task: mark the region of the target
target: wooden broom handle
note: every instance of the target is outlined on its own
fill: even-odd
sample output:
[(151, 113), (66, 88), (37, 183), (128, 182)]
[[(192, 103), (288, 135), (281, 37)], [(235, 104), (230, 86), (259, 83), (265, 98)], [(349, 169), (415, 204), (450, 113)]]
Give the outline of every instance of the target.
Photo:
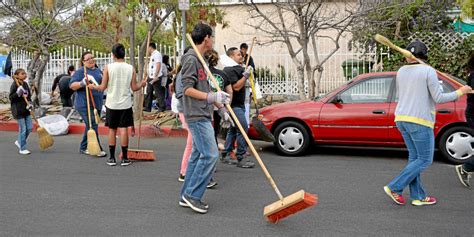
[[(87, 85), (85, 86), (86, 92), (85, 91), (86, 95), (87, 109), (89, 124), (89, 129), (92, 129), (92, 124), (90, 112), (90, 108), (89, 95), (88, 91), (89, 89)], [(86, 81), (88, 81), (87, 70), (85, 64), (84, 67), (84, 76), (86, 79)]]
[[(238, 127), (243, 136), (250, 148), (253, 154), (256, 158), (264, 173), (273, 188), (278, 196), (280, 200), (283, 200), (283, 196), (279, 190), (275, 182), (271, 176), (265, 165), (258, 154), (245, 131), (239, 121), (237, 117), (229, 104), (224, 105), (230, 113), (235, 123)], [(218, 91), (222, 91), (218, 83), (211, 72), (202, 56), (198, 50), (192, 39), (190, 34), (188, 33), (186, 36), (196, 53), (200, 61), (210, 78), (214, 86)]]
[[(251, 85), (252, 93), (252, 98), (254, 102), (256, 109), (258, 115), (258, 110), (257, 103), (255, 87), (252, 75), (249, 79)], [(246, 64), (246, 68), (248, 67), (250, 59), (253, 49), (256, 39), (256, 37), (253, 37), (250, 49), (247, 57)]]
[(250, 59), (254, 45), (255, 41), (256, 41), (256, 37), (253, 37), (250, 49), (248, 53), (246, 54), (248, 55), (245, 66), (247, 67), (249, 64)]
[[(139, 112), (138, 110), (139, 116), (139, 124), (138, 131), (137, 144), (137, 148), (138, 150), (140, 146), (141, 134), (141, 128), (143, 113), (144, 90), (144, 87), (142, 87), (140, 95), (139, 104)], [(150, 57), (148, 50), (146, 51), (145, 60), (146, 60), (144, 64), (144, 71), (142, 80), (147, 79), (148, 67), (149, 59), (149, 55)], [(147, 38), (147, 46), (148, 48), (151, 40), (151, 33), (152, 32), (148, 31)]]

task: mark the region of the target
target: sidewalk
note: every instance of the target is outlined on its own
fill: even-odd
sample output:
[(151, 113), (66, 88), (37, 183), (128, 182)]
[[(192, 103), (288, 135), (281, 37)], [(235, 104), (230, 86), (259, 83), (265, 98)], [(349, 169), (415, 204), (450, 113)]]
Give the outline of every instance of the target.
[[(141, 137), (187, 137), (187, 131), (181, 128), (177, 128), (170, 125), (165, 125), (157, 127), (151, 124), (147, 124), (144, 120), (141, 129)], [(0, 131), (18, 131), (18, 124), (14, 119), (9, 121), (0, 121)], [(69, 134), (83, 134), (85, 127), (85, 123), (69, 123)], [(99, 124), (98, 135), (108, 135), (108, 129), (103, 122)], [(11, 106), (8, 104), (0, 104), (0, 110), (8, 108)], [(135, 129), (136, 129), (135, 133), (138, 134), (138, 124), (136, 124)], [(34, 131), (36, 131), (37, 124), (34, 122)], [(132, 131), (129, 127), (129, 133)]]

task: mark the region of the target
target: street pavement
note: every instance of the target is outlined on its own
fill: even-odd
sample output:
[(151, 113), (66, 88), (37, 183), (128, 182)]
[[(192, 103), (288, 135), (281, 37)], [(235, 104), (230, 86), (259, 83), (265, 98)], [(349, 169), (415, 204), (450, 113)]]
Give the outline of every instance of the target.
[[(406, 164), (406, 151), (329, 148), (314, 148), (311, 153), (303, 157), (285, 157), (275, 154), (271, 145), (261, 142), (254, 142), (284, 196), (302, 189), (319, 195), (319, 204), (274, 224), (268, 223), (262, 216), (264, 206), (278, 200), (260, 168), (244, 169), (219, 163), (216, 175), (218, 186), (206, 192), (203, 201), (210, 205), (209, 212), (204, 215), (195, 213), (191, 209), (178, 206), (178, 194), (182, 183), (177, 181), (182, 152), (185, 145), (185, 138), (163, 138), (143, 139), (142, 149), (153, 149), (157, 157), (156, 162), (136, 162), (127, 167), (110, 167), (105, 164), (106, 158), (95, 158), (78, 154), (80, 135), (56, 136), (54, 148), (41, 152), (37, 147), (37, 134), (32, 134), (28, 141), (32, 154), (28, 156), (19, 155), (14, 143), (17, 134), (13, 132), (0, 132), (0, 236), (473, 236), (474, 192), (460, 185), (452, 165), (437, 160), (422, 176), (425, 187), (429, 194), (438, 198), (438, 204), (434, 206), (415, 207), (410, 205), (397, 206), (383, 193), (383, 188)], [(102, 144), (106, 145), (106, 137), (101, 137)]]

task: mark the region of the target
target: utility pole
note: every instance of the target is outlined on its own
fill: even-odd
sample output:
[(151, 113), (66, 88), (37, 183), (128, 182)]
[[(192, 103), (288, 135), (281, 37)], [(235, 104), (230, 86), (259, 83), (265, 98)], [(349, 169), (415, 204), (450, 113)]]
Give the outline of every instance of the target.
[(186, 46), (186, 11), (189, 10), (190, 6), (190, 1), (188, 0), (179, 0), (179, 10), (181, 10), (182, 14), (182, 21), (181, 19), (182, 25), (182, 40), (181, 55), (185, 54), (184, 53), (184, 50)]

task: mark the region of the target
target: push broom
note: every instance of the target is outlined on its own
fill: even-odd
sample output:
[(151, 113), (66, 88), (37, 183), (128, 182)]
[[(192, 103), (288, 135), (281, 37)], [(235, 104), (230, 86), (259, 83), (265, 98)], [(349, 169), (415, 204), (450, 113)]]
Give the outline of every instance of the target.
[[(421, 64), (428, 65), (428, 64), (420, 59), (416, 58), (411, 52), (405, 49), (403, 49), (394, 44), (387, 38), (379, 34), (376, 34), (374, 38), (376, 41), (400, 53), (406, 58), (414, 59), (415, 60)], [(464, 85), (463, 84), (457, 81), (450, 76), (436, 69), (435, 69), (437, 73), (441, 74), (455, 84), (462, 87)]]
[[(267, 169), (254, 147), (236, 116), (230, 105), (226, 103), (226, 107), (244, 137), (252, 152), (277, 195), (279, 200), (265, 207), (263, 213), (267, 220), (273, 223), (275, 223), (284, 218), (314, 205), (317, 203), (317, 195), (308, 193), (303, 190), (301, 190), (287, 197), (283, 197), (276, 184)], [(186, 36), (196, 53), (200, 61), (210, 78), (215, 88), (219, 91), (221, 91), (220, 87), (197, 48), (192, 39), (189, 33)]]
[[(128, 158), (134, 160), (149, 161), (153, 161), (157, 158), (156, 157), (153, 150), (146, 150), (140, 149), (141, 132), (141, 128), (143, 113), (144, 88), (143, 87), (140, 91), (139, 106), (139, 111), (137, 111), (139, 114), (139, 121), (137, 139), (137, 148), (135, 149), (129, 149), (127, 153)], [(146, 60), (144, 68), (144, 72), (143, 77), (147, 77), (147, 66), (149, 59), (149, 53), (147, 52), (146, 56)], [(151, 35), (151, 32), (148, 32), (147, 41), (147, 47), (150, 43)]]
[[(95, 131), (92, 127), (92, 123), (90, 111), (89, 90), (88, 86), (85, 87), (86, 91), (86, 95), (87, 109), (89, 124), (89, 129), (87, 133), (87, 149), (90, 155), (94, 156), (98, 155), (101, 151), (98, 141), (96, 132)], [(87, 82), (88, 80), (87, 70), (85, 66), (84, 67), (84, 75), (86, 79)]]
[[(38, 125), (38, 127), (36, 131), (38, 135), (38, 140), (39, 148), (42, 150), (44, 150), (50, 147), (54, 144), (54, 140), (50, 134), (44, 128), (40, 127), (33, 110), (29, 112), (31, 112), (33, 118)], [(27, 105), (27, 107), (30, 107), (30, 104), (26, 97), (27, 96), (22, 96)], [(20, 86), (19, 82), (18, 81), (14, 75), (14, 79), (18, 87)]]

